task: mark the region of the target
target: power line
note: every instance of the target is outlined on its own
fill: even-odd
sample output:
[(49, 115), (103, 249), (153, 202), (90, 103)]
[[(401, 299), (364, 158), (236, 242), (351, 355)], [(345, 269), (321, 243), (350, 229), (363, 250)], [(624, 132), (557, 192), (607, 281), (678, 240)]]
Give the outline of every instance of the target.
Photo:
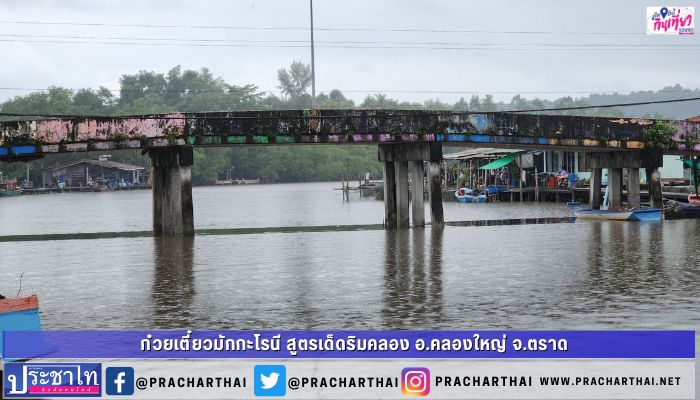
[[(448, 46), (391, 46), (387, 45), (375, 46), (353, 45), (318, 45), (317, 48), (346, 49), (369, 49), (388, 50), (392, 49), (425, 50), (473, 50), (504, 51), (660, 51), (695, 51), (700, 50), (700, 45), (688, 45), (696, 47), (670, 47), (662, 45), (651, 45), (642, 48), (636, 47), (572, 47), (572, 45), (560, 45), (563, 47), (549, 47), (537, 48), (520, 46), (514, 47)], [(159, 43), (137, 42), (118, 42), (67, 40), (51, 40), (47, 39), (37, 40), (15, 39), (0, 39), (0, 42), (59, 44), (84, 44), (144, 46), (178, 47), (243, 48), (307, 48), (307, 45), (275, 44), (259, 44), (241, 43), (237, 44), (211, 43)], [(515, 46), (518, 44), (503, 44), (511, 46)]]
[[(181, 117), (149, 115), (123, 115), (119, 116), (109, 115), (89, 115), (85, 114), (81, 115), (37, 113), (22, 113), (0, 112), (0, 116), (15, 117), (35, 117), (58, 118), (78, 118), (82, 119), (97, 118), (133, 118), (144, 117), (162, 120), (203, 119), (323, 119), (352, 118), (352, 116), (341, 115), (303, 116), (268, 117), (248, 116), (237, 116), (233, 117), (225, 116), (185, 116)], [(606, 104), (602, 105), (584, 106), (562, 107), (519, 110), (490, 111), (472, 111), (458, 112), (450, 111), (439, 113), (434, 113), (430, 115), (457, 115), (480, 114), (487, 114), (496, 112), (509, 113), (544, 112), (558, 111), (581, 110), (585, 109), (621, 107), (656, 104), (695, 101), (699, 101), (700, 97), (675, 99), (639, 102)], [(407, 114), (395, 113), (387, 116), (413, 116), (416, 114)], [(224, 113), (229, 111), (218, 111)], [(379, 115), (376, 117), (383, 117)]]
[(509, 111), (507, 112), (518, 113), (533, 112), (556, 111), (579, 110), (596, 108), (600, 108), (623, 107), (628, 106), (649, 105), (654, 104), (675, 103), (680, 102), (695, 101), (700, 100), (700, 97), (693, 97), (695, 98), (674, 99), (650, 101), (640, 102), (624, 103), (601, 105), (583, 106), (561, 107), (546, 109), (532, 109)]
[[(480, 33), (493, 34), (528, 34), (569, 35), (644, 35), (644, 32), (586, 32), (564, 31), (537, 31), (515, 30), (511, 31), (505, 30), (474, 30), (454, 29), (420, 28), (345, 28), (341, 27), (321, 28), (315, 27), (315, 31), (386, 32), (409, 32), (432, 33)], [(243, 26), (179, 25), (137, 24), (84, 23), (78, 22), (34, 21), (18, 21), (6, 20), (0, 22), (0, 24), (31, 25), (83, 26), (84, 27), (111, 27), (180, 29), (241, 30), (302, 31), (308, 31), (309, 27), (265, 27)]]
[[(582, 44), (576, 43), (493, 43), (437, 42), (393, 41), (349, 41), (343, 40), (330, 41), (316, 40), (315, 43), (328, 44), (361, 45), (404, 45), (409, 46), (413, 45), (422, 46), (532, 46), (555, 47), (662, 47), (700, 47), (700, 44), (634, 44), (586, 43)], [(211, 42), (251, 44), (261, 43), (268, 44), (288, 44), (292, 43), (307, 44), (308, 40), (243, 40), (204, 38), (197, 38), (191, 39), (185, 38), (146, 37), (124, 36), (87, 36), (65, 35), (41, 35), (19, 34), (0, 34), (0, 37), (46, 39), (70, 39), (103, 40), (157, 41), (169, 41), (175, 44), (190, 42), (198, 43), (200, 42), (207, 43)]]

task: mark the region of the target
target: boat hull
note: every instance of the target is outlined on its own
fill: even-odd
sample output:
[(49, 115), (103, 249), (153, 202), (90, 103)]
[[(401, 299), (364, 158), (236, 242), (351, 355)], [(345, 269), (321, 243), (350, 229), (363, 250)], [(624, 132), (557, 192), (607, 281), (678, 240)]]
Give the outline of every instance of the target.
[(667, 216), (671, 218), (677, 217), (684, 218), (700, 218), (700, 205), (695, 205), (672, 200), (665, 201), (665, 211)]
[(607, 210), (587, 209), (583, 209), (575, 212), (576, 217), (580, 219), (593, 220), (606, 220), (629, 221), (661, 221), (661, 209), (625, 210)]
[(454, 194), (458, 201), (464, 203), (482, 203), (486, 202), (487, 198), (485, 194), (478, 195), (474, 195), (474, 190), (467, 188), (459, 188)]
[(13, 190), (0, 190), (0, 197), (12, 197), (19, 196), (23, 193), (21, 191)]
[[(41, 330), (38, 299), (37, 295), (30, 295), (21, 297), (2, 299), (0, 301), (0, 359), (3, 358), (2, 352), (3, 346), (3, 335), (4, 331), (15, 330)], [(2, 361), (11, 361), (5, 359)]]
[(473, 196), (467, 195), (462, 196), (455, 194), (457, 195), (455, 195), (458, 201), (464, 203), (485, 203), (486, 201), (486, 195)]
[(486, 196), (482, 194), (481, 196), (475, 196), (477, 197), (471, 196), (459, 196), (458, 195), (457, 200), (462, 203), (486, 203)]

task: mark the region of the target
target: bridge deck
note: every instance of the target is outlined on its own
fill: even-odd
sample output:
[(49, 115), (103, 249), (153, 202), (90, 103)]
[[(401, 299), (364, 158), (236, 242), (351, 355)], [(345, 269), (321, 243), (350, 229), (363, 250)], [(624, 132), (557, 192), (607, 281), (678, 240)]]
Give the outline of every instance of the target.
[[(211, 113), (178, 113), (140, 116), (118, 117), (62, 118), (0, 122), (0, 160), (10, 161), (38, 157), (43, 154), (80, 151), (159, 147), (175, 145), (209, 146), (276, 145), (307, 144), (424, 143), (429, 142), (461, 145), (534, 149), (565, 149), (575, 151), (605, 151), (638, 150), (644, 148), (643, 135), (644, 128), (654, 123), (652, 119), (608, 118), (508, 113), (469, 113), (417, 110), (299, 110)], [(676, 127), (675, 144), (669, 153), (700, 153), (700, 122), (684, 121), (668, 121)]]

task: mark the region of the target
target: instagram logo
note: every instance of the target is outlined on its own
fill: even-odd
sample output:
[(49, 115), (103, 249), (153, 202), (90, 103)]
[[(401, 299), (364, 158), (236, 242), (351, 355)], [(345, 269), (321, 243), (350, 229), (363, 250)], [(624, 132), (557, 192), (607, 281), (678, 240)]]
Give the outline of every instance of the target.
[(402, 371), (402, 393), (407, 396), (425, 396), (429, 394), (430, 390), (430, 373), (428, 368), (404, 368)]

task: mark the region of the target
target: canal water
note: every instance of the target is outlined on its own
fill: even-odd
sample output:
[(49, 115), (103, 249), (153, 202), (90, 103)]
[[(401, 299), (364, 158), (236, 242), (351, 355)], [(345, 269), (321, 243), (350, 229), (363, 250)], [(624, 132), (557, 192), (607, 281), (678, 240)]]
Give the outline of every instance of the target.
[[(371, 226), (383, 223), (383, 203), (354, 194), (344, 203), (337, 183), (197, 187), (193, 190), (197, 235), (190, 239), (161, 239), (148, 236), (151, 225), (151, 191), (57, 194), (0, 199), (0, 294), (16, 295), (23, 272), (22, 293), (34, 291), (40, 295), (42, 322), (47, 329), (225, 328), (232, 329), (694, 329), (700, 326), (700, 220), (683, 220), (654, 223), (591, 222), (520, 224), (497, 226), (447, 226), (442, 230), (427, 228), (392, 233)], [(487, 220), (569, 216), (566, 204), (466, 204), (445, 202), (446, 221)], [(103, 231), (101, 239), (76, 236), (57, 240), (48, 234), (67, 234)], [(325, 226), (321, 229), (249, 230), (239, 228), (300, 227)], [(370, 225), (352, 230), (331, 228), (337, 225)]]

